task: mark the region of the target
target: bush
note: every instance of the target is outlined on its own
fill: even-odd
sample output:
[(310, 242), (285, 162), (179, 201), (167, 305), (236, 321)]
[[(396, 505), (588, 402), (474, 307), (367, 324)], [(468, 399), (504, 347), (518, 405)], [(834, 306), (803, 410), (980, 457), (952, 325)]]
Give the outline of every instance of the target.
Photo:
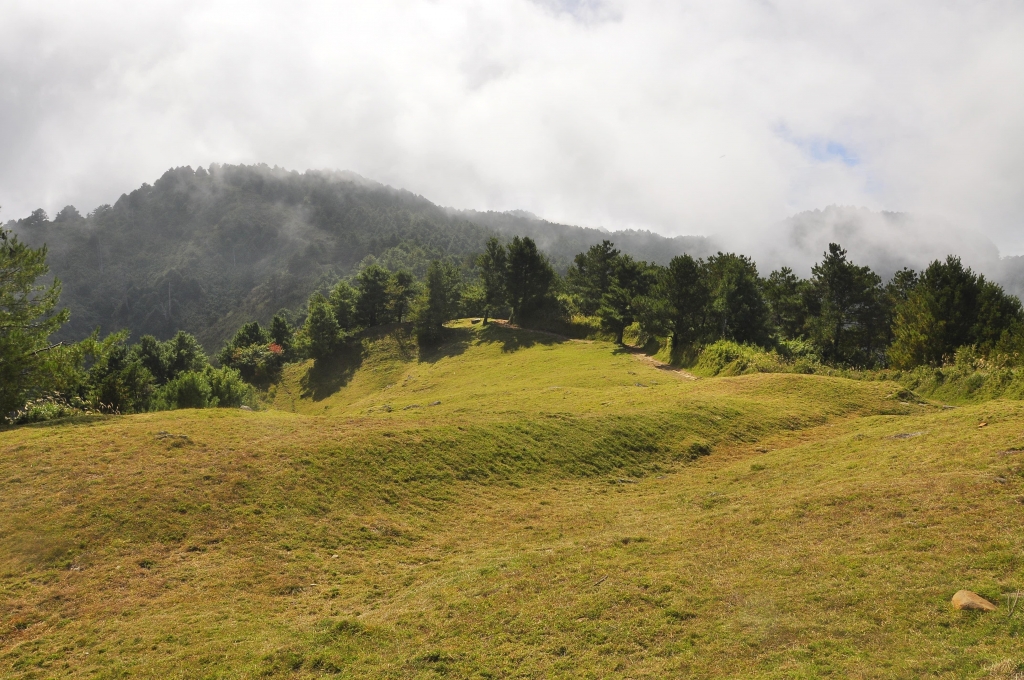
[(208, 370), (208, 377), (211, 390), (211, 396), (212, 404), (220, 407), (235, 408), (244, 405), (254, 406), (255, 402), (255, 396), (252, 387), (245, 382), (238, 371), (229, 367)]
[(223, 366), (235, 369), (239, 372), (244, 380), (251, 383), (263, 383), (275, 377), (279, 372), (284, 362), (284, 351), (281, 345), (272, 342), (264, 344), (256, 344), (234, 347), (230, 352), (221, 352), (221, 362)]
[(786, 362), (790, 363), (792, 372), (807, 374), (819, 372), (823, 369), (820, 356), (815, 347), (810, 341), (801, 339), (781, 340), (778, 345), (777, 352)]
[(213, 393), (206, 372), (192, 371), (187, 371), (180, 374), (161, 388), (158, 393), (158, 404), (166, 409), (187, 408), (204, 408), (217, 405), (215, 400), (212, 404)]
[(985, 357), (973, 345), (956, 349), (953, 361), (941, 367), (921, 366), (909, 371), (895, 373), (893, 377), (905, 387), (927, 397), (959, 402), (980, 401), (999, 397), (1017, 399), (1024, 399), (1024, 368), (1016, 366), (1016, 358), (1004, 355)]
[(783, 358), (774, 350), (768, 351), (756, 346), (744, 345), (731, 341), (721, 340), (704, 347), (699, 353), (696, 363), (692, 368), (696, 374), (708, 377), (723, 375), (730, 376), (762, 372), (793, 372), (793, 366), (787, 366)]
[(66, 398), (57, 394), (53, 394), (32, 400), (10, 415), (6, 420), (11, 424), (26, 424), (40, 422), (79, 415), (89, 414), (94, 412), (85, 401), (77, 397)]
[(137, 360), (123, 366), (113, 361), (109, 361), (104, 365), (97, 366), (92, 375), (92, 399), (95, 407), (104, 412), (125, 414), (149, 411), (153, 389), (154, 380), (152, 374)]
[(243, 405), (254, 406), (256, 402), (254, 389), (244, 381), (238, 370), (228, 367), (218, 369), (208, 368), (203, 371), (190, 371), (181, 374), (158, 390), (154, 401), (157, 410), (170, 410), (182, 408), (208, 408), (217, 407), (236, 408)]

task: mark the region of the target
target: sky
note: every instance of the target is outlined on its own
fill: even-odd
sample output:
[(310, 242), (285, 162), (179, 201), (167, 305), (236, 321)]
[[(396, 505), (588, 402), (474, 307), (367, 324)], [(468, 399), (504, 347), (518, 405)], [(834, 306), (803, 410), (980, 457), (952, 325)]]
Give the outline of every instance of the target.
[(1024, 254), (1024, 2), (1014, 1), (862, 0), (845, 2), (742, 0), (375, 0), (371, 2), (160, 0), (121, 2), (0, 0), (0, 221), (20, 217), (41, 206), (52, 214), (69, 203), (84, 213), (178, 166), (260, 162), (292, 169), (339, 168), (418, 193), (441, 205), (484, 210), (524, 209), (554, 221), (613, 229), (644, 228), (662, 233), (718, 235), (741, 247), (745, 240), (769, 238), (772, 226), (793, 213), (837, 205), (910, 212), (989, 237), (1004, 254)]

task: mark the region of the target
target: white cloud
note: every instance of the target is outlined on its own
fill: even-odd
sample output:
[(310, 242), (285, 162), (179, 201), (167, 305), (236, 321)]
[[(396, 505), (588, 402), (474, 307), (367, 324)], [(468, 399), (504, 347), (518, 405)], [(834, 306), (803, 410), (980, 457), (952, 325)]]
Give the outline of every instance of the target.
[(452, 206), (485, 209), (522, 208), (559, 221), (611, 227), (647, 227), (666, 233), (722, 234), (739, 247), (788, 214), (838, 203), (927, 214), (986, 233), (1006, 252), (1024, 252), (1024, 7), (1015, 2), (850, 2), (720, 0), (715, 2), (554, 0), (379, 0), (375, 2), (21, 2), (0, 0), (0, 198), (6, 218), (73, 203), (85, 212), (175, 165), (260, 161), (298, 169), (317, 167), (349, 169)]

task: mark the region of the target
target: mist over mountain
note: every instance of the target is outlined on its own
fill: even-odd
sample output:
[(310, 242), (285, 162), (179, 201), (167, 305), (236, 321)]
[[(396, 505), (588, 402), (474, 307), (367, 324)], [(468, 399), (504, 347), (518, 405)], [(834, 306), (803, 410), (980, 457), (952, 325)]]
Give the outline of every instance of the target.
[(727, 248), (754, 256), (762, 275), (782, 266), (791, 267), (799, 276), (809, 276), (811, 267), (820, 260), (829, 243), (841, 243), (855, 263), (869, 266), (885, 279), (904, 267), (920, 271), (933, 261), (956, 255), (969, 267), (1001, 285), (1012, 294), (1024, 298), (1024, 257), (1001, 257), (997, 246), (982, 233), (956, 226), (944, 219), (897, 212), (877, 212), (861, 207), (831, 205), (822, 209), (801, 212), (743, 239), (720, 240)]
[(267, 321), (279, 308), (300, 309), (312, 291), (356, 271), (361, 263), (375, 261), (393, 269), (404, 268), (422, 276), (430, 259), (450, 258), (471, 272), (472, 260), (492, 234), (533, 236), (563, 272), (575, 254), (606, 238), (614, 241), (622, 251), (663, 264), (683, 251), (699, 256), (711, 253), (714, 246), (704, 237), (668, 238), (644, 231), (609, 232), (550, 223), (525, 213), (483, 213), (442, 208), (419, 196), (345, 172), (323, 171), (294, 172), (262, 165), (213, 165), (208, 169), (179, 167), (85, 216), (69, 205), (51, 219), (41, 210), (6, 225), (31, 245), (48, 244), (51, 273), (63, 281), (62, 303), (72, 309), (71, 321), (60, 331), (59, 339), (78, 339), (98, 328), (104, 333), (127, 327), (135, 338), (148, 333), (164, 339), (180, 329), (192, 332), (212, 351), (242, 323), (252, 319)]

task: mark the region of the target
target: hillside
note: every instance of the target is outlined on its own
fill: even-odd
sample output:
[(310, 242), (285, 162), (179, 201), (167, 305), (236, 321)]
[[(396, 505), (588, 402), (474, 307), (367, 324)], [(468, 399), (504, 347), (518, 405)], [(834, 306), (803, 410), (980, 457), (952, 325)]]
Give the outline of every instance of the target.
[(647, 232), (609, 232), (554, 224), (523, 214), (446, 210), (419, 196), (343, 172), (309, 171), (302, 174), (264, 166), (213, 165), (208, 169), (177, 168), (85, 216), (69, 205), (50, 220), (43, 211), (6, 224), (31, 245), (48, 244), (50, 271), (65, 283), (61, 302), (72, 310), (72, 317), (57, 339), (78, 340), (99, 327), (104, 334), (127, 327), (135, 338), (148, 333), (165, 340), (180, 329), (194, 333), (211, 353), (243, 323), (254, 319), (265, 322), (281, 308), (298, 309), (313, 291), (349, 274), (370, 255), (388, 266), (407, 268), (422, 276), (430, 258), (453, 258), (470, 271), (473, 258), (491, 235), (543, 235), (542, 245), (558, 267), (566, 268), (575, 254), (606, 238), (614, 239), (623, 251), (663, 263), (685, 251), (702, 256), (712, 248), (701, 236), (671, 239)]
[(894, 384), (788, 373), (694, 380), (657, 367), (606, 342), (564, 341), (556, 336), (463, 322), (437, 351), (421, 354), (400, 326), (363, 337), (362, 347), (330, 366), (290, 365), (265, 411), (175, 411), (40, 425), (0, 432), (0, 670), (3, 677), (764, 677), (990, 677), (1020, 665), (1021, 615), (954, 612), (948, 598), (967, 587), (994, 599), (1021, 587), (1022, 404), (1002, 400), (952, 409), (900, 401)]

